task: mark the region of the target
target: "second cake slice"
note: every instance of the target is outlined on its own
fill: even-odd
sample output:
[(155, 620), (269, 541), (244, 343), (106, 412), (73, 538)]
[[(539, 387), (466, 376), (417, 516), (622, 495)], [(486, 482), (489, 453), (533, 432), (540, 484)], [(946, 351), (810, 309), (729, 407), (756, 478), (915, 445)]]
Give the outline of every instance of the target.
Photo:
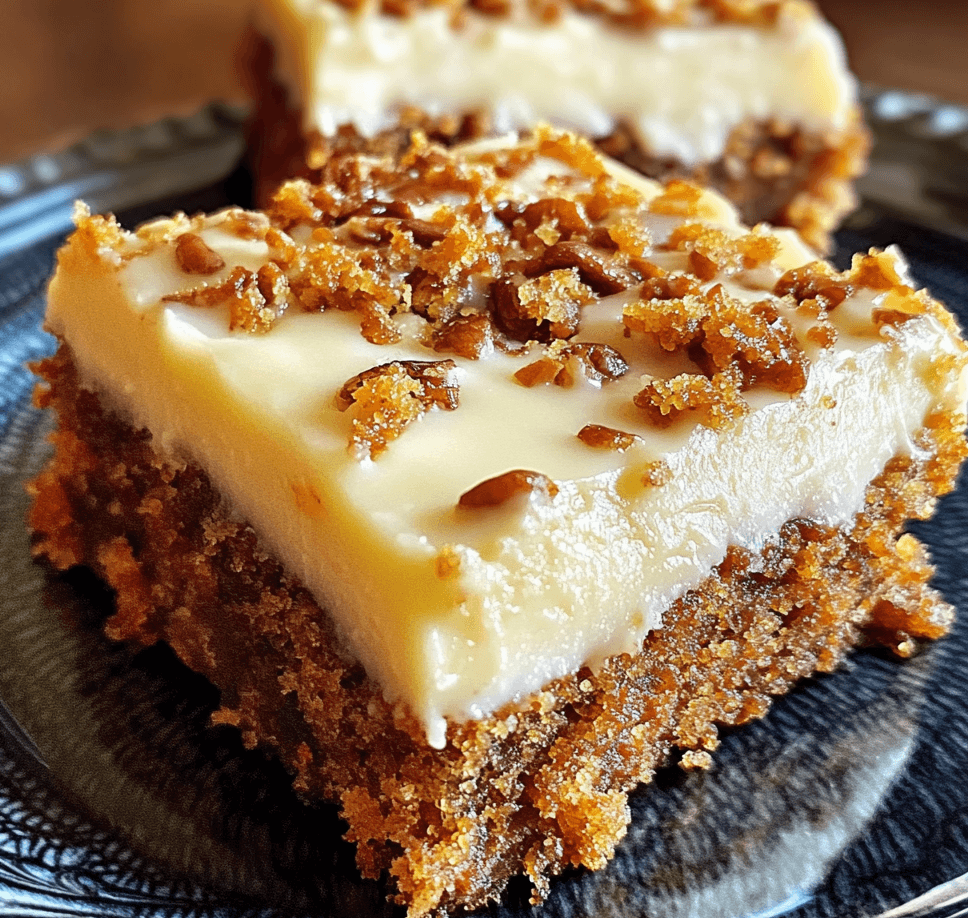
[(746, 223), (766, 222), (797, 227), (815, 246), (824, 247), (828, 233), (852, 205), (851, 183), (864, 164), (867, 140), (858, 115), (855, 83), (847, 69), (839, 36), (805, 0), (675, 0), (624, 0), (618, 3), (577, 0), (512, 0), (341, 2), (333, 0), (261, 0), (257, 26), (265, 41), (249, 65), (258, 105), (251, 137), (263, 200), (283, 179), (315, 172), (332, 150), (405, 150), (413, 127), (449, 143), (493, 133), (526, 130), (546, 120), (593, 138), (602, 150), (654, 178), (688, 177), (718, 189), (735, 202)]

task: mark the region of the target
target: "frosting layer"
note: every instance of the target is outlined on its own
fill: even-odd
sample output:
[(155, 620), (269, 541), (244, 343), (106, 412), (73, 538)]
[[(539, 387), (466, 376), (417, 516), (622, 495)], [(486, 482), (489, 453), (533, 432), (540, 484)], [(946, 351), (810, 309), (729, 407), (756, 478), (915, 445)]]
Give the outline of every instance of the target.
[[(670, 379), (694, 366), (686, 354), (669, 351), (625, 321), (641, 295), (638, 287), (586, 303), (573, 344), (613, 345), (628, 357), (629, 371), (606, 384), (576, 372), (574, 386), (524, 385), (516, 375), (544, 351), (533, 344), (510, 353), (491, 348), (476, 359), (452, 356), (460, 407), (423, 413), (380, 456), (368, 457), (352, 447), (355, 409), (342, 410), (338, 396), (349, 379), (390, 362), (439, 360), (424, 332), (425, 320), (401, 304), (392, 318), (399, 340), (378, 345), (360, 336), (360, 315), (338, 309), (285, 312), (264, 335), (229, 330), (229, 309), (216, 303), (203, 307), (165, 299), (195, 285), (178, 257), (179, 239), (196, 234), (204, 244), (207, 284), (216, 285), (240, 267), (254, 272), (272, 258), (270, 246), (233, 213), (160, 222), (107, 243), (86, 218), (62, 255), (50, 289), (49, 328), (69, 343), (86, 384), (133, 423), (148, 428), (163, 456), (200, 463), (232, 507), (331, 613), (346, 644), (393, 700), (403, 701), (423, 723), (433, 744), (444, 743), (446, 720), (480, 716), (535, 692), (551, 679), (638, 647), (671, 601), (704, 579), (733, 544), (758, 549), (790, 518), (805, 517), (836, 526), (863, 508), (865, 487), (892, 455), (915, 449), (916, 435), (931, 412), (964, 410), (966, 384), (964, 347), (937, 311), (907, 317), (895, 326), (874, 320), (878, 310), (899, 308), (895, 290), (857, 284), (829, 315), (837, 341), (813, 344), (795, 303), (771, 293), (781, 274), (813, 258), (792, 234), (779, 234), (775, 258), (753, 269), (713, 273), (704, 286), (722, 285), (736, 301), (775, 304), (778, 318), (796, 329), (809, 359), (805, 385), (793, 396), (758, 385), (744, 393), (751, 409), (732, 426), (711, 427), (687, 418), (659, 428), (631, 400), (651, 379)], [(525, 205), (551, 193), (577, 194), (583, 184), (572, 168), (555, 159), (538, 159), (503, 190), (504, 202)], [(546, 475), (557, 491), (531, 489), (494, 507), (463, 507), (459, 500), (481, 482), (519, 468)], [(731, 238), (743, 233), (729, 204), (707, 193), (691, 209)], [(575, 435), (589, 423), (615, 428), (637, 438), (626, 450), (594, 449)], [(689, 219), (642, 208), (638, 218), (656, 245)], [(674, 275), (696, 267), (682, 251), (651, 251), (650, 264)], [(611, 166), (647, 205), (660, 187)], [(310, 248), (324, 237), (296, 226), (291, 237)], [(464, 153), (486, 159), (497, 146)], [(433, 219), (434, 205), (423, 202), (421, 213)], [(898, 256), (884, 256), (904, 276)]]

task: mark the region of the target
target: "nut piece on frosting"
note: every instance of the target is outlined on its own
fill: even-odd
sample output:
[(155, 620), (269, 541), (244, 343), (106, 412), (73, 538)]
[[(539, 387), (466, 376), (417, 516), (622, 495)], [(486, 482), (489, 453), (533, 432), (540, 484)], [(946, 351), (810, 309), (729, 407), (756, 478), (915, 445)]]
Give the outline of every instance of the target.
[(587, 424), (577, 433), (577, 437), (585, 444), (592, 447), (616, 450), (622, 452), (643, 441), (638, 435), (633, 434), (602, 425), (592, 424)]
[(557, 496), (559, 490), (557, 485), (542, 473), (524, 470), (513, 470), (479, 483), (460, 497), (458, 506), (476, 509), (497, 507), (519, 495), (536, 495), (546, 500), (550, 500)]
[(222, 269), (225, 265), (224, 259), (208, 246), (200, 236), (195, 233), (185, 233), (177, 238), (175, 249), (175, 256), (181, 270), (187, 273), (204, 275), (213, 274)]
[(514, 374), (516, 380), (526, 387), (552, 382), (557, 386), (570, 387), (576, 383), (576, 376), (599, 385), (619, 379), (628, 372), (629, 366), (618, 350), (609, 344), (583, 343), (567, 345), (557, 341), (542, 358), (523, 367)]

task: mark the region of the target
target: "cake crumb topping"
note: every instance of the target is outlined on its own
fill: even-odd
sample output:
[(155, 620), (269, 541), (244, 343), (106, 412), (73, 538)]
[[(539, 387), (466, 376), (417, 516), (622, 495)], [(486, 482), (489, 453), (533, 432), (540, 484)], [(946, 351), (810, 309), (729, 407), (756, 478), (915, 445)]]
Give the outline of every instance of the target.
[(717, 429), (729, 429), (750, 411), (748, 405), (740, 396), (740, 377), (735, 367), (715, 374), (709, 378), (699, 374), (682, 374), (669, 380), (653, 379), (632, 399), (655, 426), (662, 428), (669, 426), (687, 412), (702, 412), (702, 424)]
[(896, 326), (914, 317), (930, 313), (944, 323), (949, 321), (924, 290), (918, 291), (911, 286), (895, 253), (871, 249), (868, 253), (854, 255), (850, 270), (838, 272), (824, 262), (817, 262), (786, 272), (778, 281), (774, 289), (775, 295), (791, 297), (801, 310), (811, 309), (823, 325), (827, 315), (860, 290), (867, 290), (880, 295), (880, 301), (871, 312), (872, 322), (878, 326)]
[(779, 250), (778, 239), (764, 232), (750, 232), (738, 238), (731, 238), (725, 231), (697, 223), (689, 223), (676, 228), (670, 236), (666, 246), (670, 249), (688, 253), (690, 272), (703, 281), (711, 281), (719, 276), (729, 276), (740, 270), (755, 268), (772, 260)]
[[(445, 150), (416, 132), (412, 146), (401, 158), (346, 154), (329, 159), (317, 186), (300, 179), (281, 188), (269, 212), (269, 225), (239, 227), (247, 236), (262, 235), (273, 256), (257, 278), (237, 267), (221, 285), (199, 287), (171, 297), (198, 306), (229, 302), (232, 328), (264, 333), (290, 302), (304, 311), (356, 311), (362, 336), (374, 344), (396, 344), (402, 339), (398, 317), (411, 313), (428, 323), (423, 338), (435, 352), (476, 360), (496, 349), (509, 353), (539, 350), (537, 358), (514, 374), (521, 385), (575, 385), (578, 374), (598, 385), (619, 378), (628, 370), (627, 358), (610, 345), (575, 343), (585, 311), (604, 297), (622, 293), (639, 294), (624, 308), (625, 331), (645, 334), (669, 352), (683, 351), (697, 365), (696, 380), (668, 382), (688, 406), (733, 406), (723, 417), (738, 415), (741, 390), (761, 383), (794, 393), (806, 382), (806, 360), (788, 322), (768, 300), (750, 306), (730, 296), (721, 283), (734, 274), (770, 263), (780, 244), (763, 229), (733, 237), (728, 231), (696, 221), (716, 210), (704, 191), (689, 182), (673, 181), (653, 197), (611, 175), (602, 158), (588, 143), (572, 135), (543, 127), (529, 140), (514, 146)], [(181, 260), (197, 273), (215, 266), (197, 234), (185, 233), (178, 240)], [(643, 211), (689, 219), (656, 245), (643, 218)], [(681, 410), (658, 387), (639, 401), (662, 408), (656, 418)], [(685, 270), (668, 271), (656, 262), (659, 251), (687, 255)], [(790, 283), (808, 286), (818, 278), (808, 273)], [(824, 311), (817, 309), (816, 324), (823, 330)], [(827, 343), (830, 331), (815, 337)]]
[(556, 339), (568, 339), (578, 331), (581, 307), (593, 301), (595, 296), (592, 290), (582, 282), (575, 266), (550, 271), (533, 279), (511, 278), (498, 282), (494, 289), (494, 314), (498, 325), (510, 338), (520, 341), (548, 341)]
[(432, 409), (455, 410), (459, 404), (459, 386), (452, 376), (456, 366), (452, 360), (436, 361), (395, 361), (369, 369), (348, 380), (337, 394), (336, 403), (341, 412), (355, 407), (350, 446), (359, 458), (376, 458), (419, 416)]

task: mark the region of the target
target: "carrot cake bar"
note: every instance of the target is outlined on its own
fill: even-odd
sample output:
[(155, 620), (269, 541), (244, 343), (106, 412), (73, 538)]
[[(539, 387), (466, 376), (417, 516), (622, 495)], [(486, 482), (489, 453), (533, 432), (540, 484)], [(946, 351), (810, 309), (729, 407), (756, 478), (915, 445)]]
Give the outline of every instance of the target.
[(41, 402), (59, 412), (55, 457), (33, 485), (36, 550), (59, 568), (90, 564), (118, 593), (108, 635), (145, 644), (163, 640), (222, 690), (217, 722), (238, 725), (247, 743), (277, 748), (302, 794), (339, 801), (364, 875), (388, 874), (412, 917), (480, 905), (499, 895), (510, 877), (526, 871), (539, 898), (553, 875), (570, 865), (604, 866), (627, 828), (627, 793), (675, 755), (689, 768), (706, 765), (719, 726), (756, 718), (799, 677), (832, 669), (863, 635), (906, 653), (949, 628), (952, 610), (926, 585), (932, 569), (905, 521), (929, 515), (965, 455), (966, 348), (950, 314), (911, 282), (896, 250), (859, 255), (844, 274), (817, 260), (793, 231), (744, 227), (723, 197), (678, 180), (662, 186), (608, 159), (575, 136), (543, 127), (525, 142), (486, 141), (447, 150), (418, 134), (403, 155), (332, 158), (315, 186), (302, 179), (283, 186), (265, 214), (240, 210), (154, 221), (131, 233), (79, 206), (76, 231), (59, 255), (46, 321), (61, 349), (39, 365)]
[(807, 0), (384, 0), (261, 0), (255, 25), (263, 40), (251, 43), (245, 64), (258, 105), (250, 139), (261, 201), (286, 177), (319, 177), (317, 168), (334, 148), (381, 151), (405, 148), (414, 126), (442, 143), (532, 127), (539, 121), (551, 121), (594, 139), (603, 151), (655, 179), (689, 178), (718, 189), (735, 202), (745, 223), (765, 221), (796, 227), (814, 244), (823, 248), (829, 232), (852, 205), (851, 183), (864, 164), (867, 141), (858, 113), (855, 82), (847, 68), (839, 36)]

